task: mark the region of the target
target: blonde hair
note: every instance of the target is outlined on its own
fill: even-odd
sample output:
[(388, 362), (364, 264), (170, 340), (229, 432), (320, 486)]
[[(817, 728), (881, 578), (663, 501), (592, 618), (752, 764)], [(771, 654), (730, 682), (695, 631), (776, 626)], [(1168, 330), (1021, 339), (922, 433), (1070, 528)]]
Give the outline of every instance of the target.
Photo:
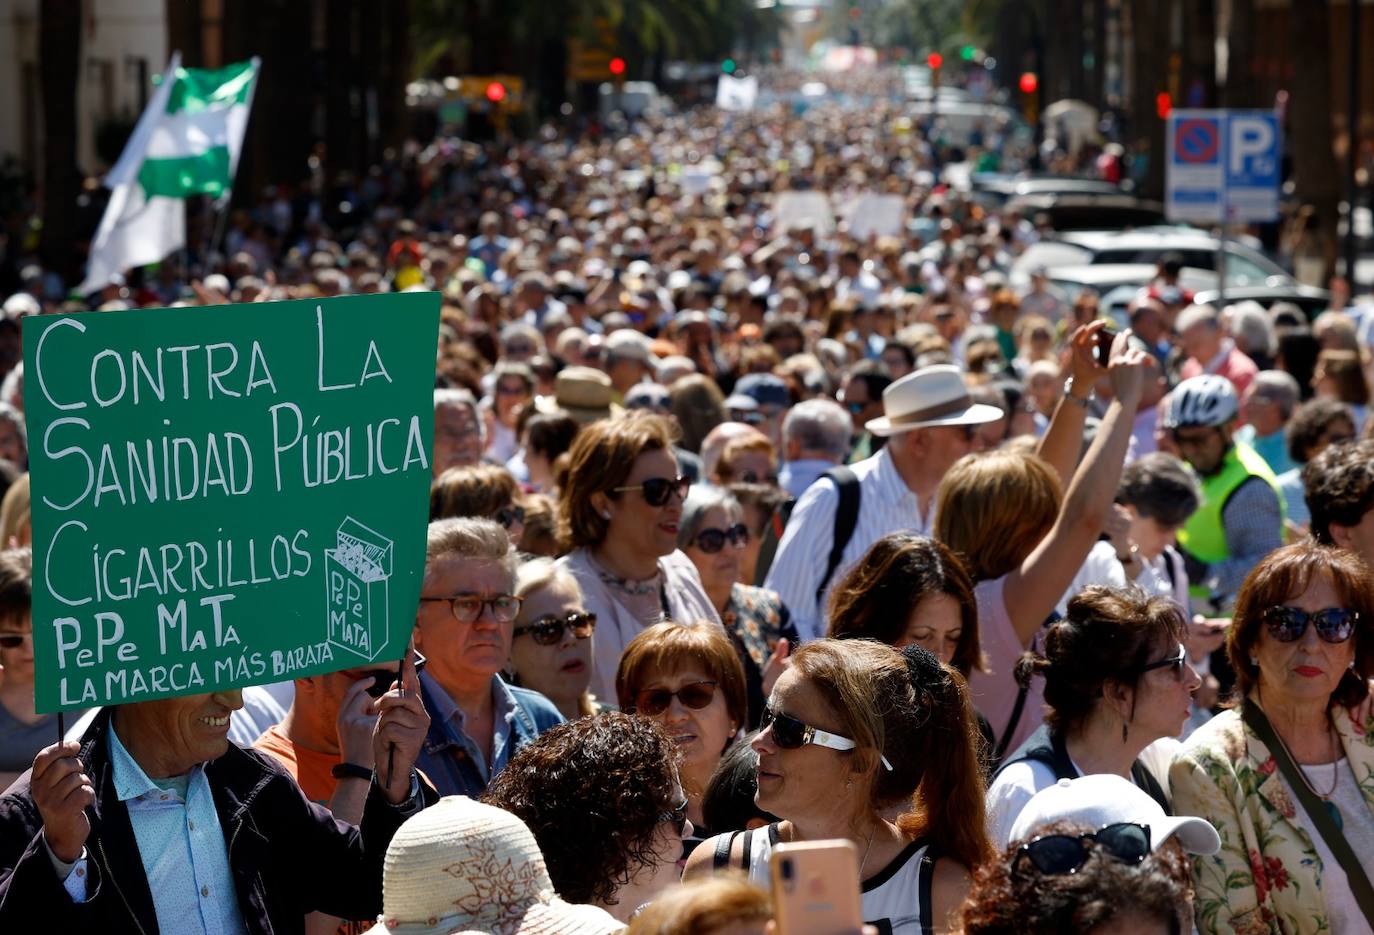
[(752, 433), (728, 440), (716, 464), (716, 473), (723, 484), (736, 480), (734, 462), (740, 456), (750, 452), (760, 452), (766, 456), (771, 469), (776, 465), (776, 452), (773, 444), (768, 438), (760, 433)]
[(29, 545), (32, 539), (31, 521), (30, 476), (26, 471), (9, 487), (0, 503), (0, 548), (10, 548), (12, 543), (21, 546)]
[(937, 493), (935, 536), (961, 557), (976, 581), (997, 579), (1017, 568), (1053, 526), (1062, 502), (1061, 486), (1052, 468), (1040, 457), (1004, 450), (965, 456), (944, 476)]
[(726, 927), (746, 923), (756, 923), (761, 926), (772, 917), (769, 894), (740, 874), (730, 873), (684, 884), (669, 890), (657, 897), (632, 920), (625, 935), (710, 935)]

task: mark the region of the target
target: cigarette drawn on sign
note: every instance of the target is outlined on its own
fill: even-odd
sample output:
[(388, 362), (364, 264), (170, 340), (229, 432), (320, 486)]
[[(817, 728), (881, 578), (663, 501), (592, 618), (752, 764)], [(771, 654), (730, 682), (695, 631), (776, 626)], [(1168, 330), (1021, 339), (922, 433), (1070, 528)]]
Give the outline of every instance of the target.
[(327, 597), (327, 642), (368, 661), (373, 661), (389, 639), (388, 581), (392, 573), (393, 542), (351, 517), (346, 517), (337, 530), (337, 547), (325, 550)]

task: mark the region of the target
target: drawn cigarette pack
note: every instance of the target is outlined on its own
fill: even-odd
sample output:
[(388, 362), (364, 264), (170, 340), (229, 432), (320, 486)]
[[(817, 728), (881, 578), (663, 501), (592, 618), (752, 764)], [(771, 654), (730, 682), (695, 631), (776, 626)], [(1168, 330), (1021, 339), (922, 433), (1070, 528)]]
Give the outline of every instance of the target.
[(349, 516), (337, 529), (337, 546), (324, 551), (327, 589), (328, 642), (371, 662), (388, 642), (389, 626), (388, 582), (392, 572), (393, 542)]

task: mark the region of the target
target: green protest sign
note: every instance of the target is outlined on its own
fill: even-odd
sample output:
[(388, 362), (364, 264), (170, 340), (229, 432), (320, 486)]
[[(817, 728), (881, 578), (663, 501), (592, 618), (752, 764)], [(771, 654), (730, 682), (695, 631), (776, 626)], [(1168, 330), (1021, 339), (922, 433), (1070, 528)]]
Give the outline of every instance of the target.
[(432, 411), (439, 295), (430, 293), (37, 317), (24, 321), (25, 409), (29, 436), (34, 564), (33, 613), (37, 708), (43, 713), (273, 682), (402, 657), (413, 624), (423, 572), (434, 421)]

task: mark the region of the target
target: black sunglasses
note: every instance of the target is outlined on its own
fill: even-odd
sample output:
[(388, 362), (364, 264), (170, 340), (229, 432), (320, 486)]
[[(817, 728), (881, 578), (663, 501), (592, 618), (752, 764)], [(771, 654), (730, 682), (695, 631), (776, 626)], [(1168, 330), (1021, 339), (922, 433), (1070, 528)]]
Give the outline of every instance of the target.
[(1013, 872), (1018, 869), (1023, 860), (1028, 860), (1040, 873), (1048, 875), (1063, 875), (1076, 873), (1091, 855), (1086, 843), (1091, 841), (1104, 852), (1121, 862), (1132, 866), (1141, 864), (1151, 852), (1151, 832), (1148, 826), (1136, 823), (1123, 822), (1108, 825), (1097, 831), (1075, 836), (1061, 834), (1049, 835), (1034, 839), (1019, 848), (1013, 861)]
[[(822, 730), (774, 709), (769, 705), (765, 705), (760, 722), (760, 732), (770, 728), (773, 741), (782, 749), (797, 749), (809, 744), (843, 752), (853, 751), (857, 745), (853, 740)], [(890, 772), (893, 768), (884, 754), (880, 757), (883, 767)]]
[(558, 644), (563, 638), (565, 629), (571, 631), (577, 639), (586, 639), (592, 635), (597, 620), (595, 612), (572, 611), (561, 618), (551, 615), (540, 617), (530, 624), (516, 627), (512, 634), (517, 637), (528, 634), (536, 644), (547, 646)]
[(527, 513), (522, 506), (512, 505), (498, 509), (494, 517), (495, 521), (508, 530), (517, 524), (523, 524)]
[(659, 813), (656, 821), (671, 823), (680, 837), (685, 831), (689, 804), (688, 799), (684, 796), (683, 800), (671, 810)]
[(771, 473), (764, 475), (759, 475), (756, 471), (748, 470), (742, 473), (740, 480), (745, 483), (752, 484), (764, 483), (770, 485), (777, 485), (778, 481), (778, 475)]
[(1158, 669), (1172, 667), (1174, 677), (1181, 679), (1184, 665), (1187, 661), (1186, 648), (1180, 642), (1177, 652), (1173, 655), (1144, 665), (1138, 672), (1142, 674)]
[(24, 640), (32, 638), (27, 634), (14, 634), (0, 634), (0, 648), (9, 649), (15, 649), (20, 647)]
[(1288, 606), (1273, 606), (1263, 611), (1263, 620), (1271, 637), (1280, 642), (1293, 642), (1301, 638), (1307, 629), (1309, 622), (1315, 625), (1318, 636), (1326, 642), (1336, 644), (1345, 642), (1350, 638), (1359, 619), (1358, 612), (1343, 608), (1329, 608), (1310, 613)]
[(700, 531), (694, 539), (694, 545), (706, 554), (715, 554), (720, 552), (727, 542), (734, 548), (741, 548), (747, 545), (750, 537), (749, 528), (742, 523), (733, 525), (727, 529), (708, 528)]
[(612, 492), (625, 492), (639, 490), (647, 504), (654, 507), (660, 507), (666, 504), (672, 495), (676, 494), (679, 500), (685, 500), (691, 486), (691, 480), (683, 475), (673, 478), (649, 478), (637, 485), (623, 486), (612, 488)]
[(699, 681), (686, 684), (674, 692), (663, 688), (641, 690), (634, 696), (633, 704), (627, 708), (627, 713), (639, 713), (648, 716), (656, 716), (666, 711), (674, 697), (678, 698), (686, 708), (700, 710), (710, 705), (714, 697), (717, 686), (716, 681)]

